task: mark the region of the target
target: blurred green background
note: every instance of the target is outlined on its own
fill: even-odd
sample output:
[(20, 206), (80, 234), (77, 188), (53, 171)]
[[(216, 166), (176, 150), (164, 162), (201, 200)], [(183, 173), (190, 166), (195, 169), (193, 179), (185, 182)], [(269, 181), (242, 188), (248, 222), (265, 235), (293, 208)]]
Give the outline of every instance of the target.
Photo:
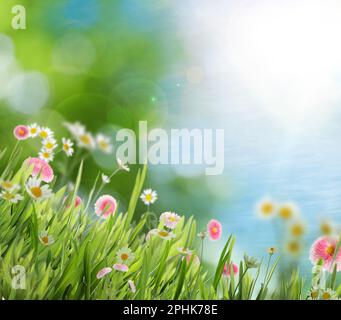
[[(181, 95), (182, 85), (186, 80), (182, 67), (187, 58), (169, 6), (169, 1), (120, 0), (116, 1), (78, 0), (0, 1), (0, 61), (1, 65), (0, 86), (1, 148), (15, 144), (12, 132), (14, 125), (36, 123), (51, 128), (59, 138), (67, 134), (62, 121), (81, 121), (92, 133), (103, 132), (113, 136), (119, 128), (137, 129), (139, 120), (148, 120), (148, 126), (169, 127), (169, 118), (178, 112), (177, 96)], [(178, 175), (170, 167), (162, 169), (162, 177), (151, 170), (146, 184), (159, 192), (159, 200), (153, 208), (157, 212), (172, 210), (188, 215), (204, 216), (206, 222), (210, 215), (210, 200), (213, 201), (213, 193), (209, 191), (202, 176), (188, 178)], [(82, 188), (84, 195), (91, 188), (98, 171), (110, 173), (116, 165), (115, 157), (95, 154), (86, 162)], [(130, 174), (120, 172), (105, 189), (119, 198), (123, 210), (129, 198), (138, 166), (132, 166)], [(11, 27), (12, 7), (19, 4), (26, 8), (27, 30), (15, 30)], [(24, 148), (22, 158), (37, 155), (39, 147), (28, 140), (23, 143)], [(58, 168), (62, 167), (57, 158), (52, 164)], [(69, 179), (74, 179), (77, 170), (77, 166)], [(139, 212), (143, 212), (143, 206), (140, 202)], [(207, 201), (201, 201), (203, 194)]]

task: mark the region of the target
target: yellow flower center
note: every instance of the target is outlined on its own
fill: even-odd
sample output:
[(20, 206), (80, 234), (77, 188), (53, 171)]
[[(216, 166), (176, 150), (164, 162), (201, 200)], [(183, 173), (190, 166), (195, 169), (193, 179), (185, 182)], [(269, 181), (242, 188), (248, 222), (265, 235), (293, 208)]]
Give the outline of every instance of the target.
[(48, 236), (43, 236), (41, 239), (44, 244), (48, 244), (49, 242)]
[(328, 247), (327, 246), (326, 252), (328, 255), (333, 256), (335, 252), (335, 246), (331, 245)]
[(174, 216), (170, 216), (169, 219), (170, 222), (176, 222), (176, 217)]
[(42, 191), (40, 187), (32, 187), (31, 189), (31, 193), (37, 198), (41, 197), (42, 195)]
[(320, 225), (320, 229), (322, 233), (322, 234), (326, 235), (330, 235), (332, 232), (332, 226), (328, 223), (323, 223)]
[(30, 130), (31, 134), (35, 134), (37, 132), (37, 128), (31, 128)]
[(160, 232), (158, 233), (161, 237), (165, 237), (168, 236), (168, 232), (164, 230), (160, 230), (162, 231), (158, 231)]
[(16, 197), (15, 196), (15, 195), (11, 193), (6, 193), (2, 196), (7, 200), (10, 200)]
[(129, 258), (128, 254), (124, 253), (122, 254), (121, 255), (121, 259), (125, 261), (126, 260)]
[(50, 142), (49, 142), (44, 146), (48, 149), (52, 149), (54, 146), (54, 144)]
[(284, 219), (290, 219), (293, 215), (293, 211), (290, 207), (286, 206), (284, 206), (280, 208), (279, 212), (279, 216)]
[(294, 225), (293, 224), (291, 231), (291, 232), (293, 236), (297, 236), (297, 237), (302, 235), (304, 233), (304, 229), (302, 225), (298, 224)]
[(85, 145), (89, 145), (90, 143), (90, 139), (88, 135), (82, 135), (80, 138), (80, 139)]
[(2, 187), (6, 189), (11, 189), (13, 186), (14, 185), (10, 182), (6, 181), (2, 183)]
[(99, 144), (100, 149), (104, 150), (108, 149), (109, 145), (107, 142), (103, 141), (102, 140)]
[(42, 154), (44, 158), (48, 159), (50, 155), (48, 152), (45, 152)]
[(290, 242), (289, 242), (287, 247), (289, 252), (292, 253), (296, 253), (300, 251), (300, 244), (296, 241), (292, 241)]
[(151, 194), (147, 194), (146, 196), (145, 194), (145, 200), (147, 201), (151, 201), (152, 199), (152, 195)]
[(264, 215), (271, 215), (273, 213), (274, 209), (274, 207), (272, 203), (268, 202), (267, 202), (263, 204), (261, 210)]
[(326, 292), (325, 291), (322, 295), (323, 300), (330, 300), (331, 296), (330, 293)]
[(214, 227), (210, 230), (214, 233), (217, 233), (218, 231), (217, 227)]
[(64, 144), (63, 148), (64, 148), (65, 151), (68, 151), (69, 149), (69, 145), (68, 144)]
[(46, 131), (42, 131), (40, 134), (41, 137), (45, 139), (46, 138), (48, 137), (48, 133)]
[(312, 299), (317, 299), (318, 297), (318, 291), (312, 291), (310, 295)]
[(268, 248), (268, 253), (270, 254), (274, 254), (276, 252), (276, 248), (275, 247), (272, 247)]

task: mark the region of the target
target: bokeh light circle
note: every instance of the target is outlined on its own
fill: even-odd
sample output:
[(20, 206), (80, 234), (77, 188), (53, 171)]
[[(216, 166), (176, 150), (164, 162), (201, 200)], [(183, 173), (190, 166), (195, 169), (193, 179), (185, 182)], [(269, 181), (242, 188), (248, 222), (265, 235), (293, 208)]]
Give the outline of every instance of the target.
[(75, 33), (70, 33), (61, 38), (57, 43), (54, 48), (52, 56), (52, 61), (55, 68), (60, 72), (67, 74), (75, 75), (84, 73), (89, 70), (96, 58), (96, 52), (95, 48), (92, 43), (88, 38), (81, 34)]
[(47, 102), (49, 97), (49, 84), (47, 78), (42, 74), (38, 72), (29, 72), (25, 73), (20, 73), (12, 78), (8, 85), (7, 90), (7, 101), (9, 105), (17, 111), (26, 114), (30, 114), (35, 113), (41, 109)]
[(14, 61), (14, 54), (15, 50), (14, 45), (11, 39), (5, 35), (0, 33), (0, 71), (2, 71), (8, 68)]

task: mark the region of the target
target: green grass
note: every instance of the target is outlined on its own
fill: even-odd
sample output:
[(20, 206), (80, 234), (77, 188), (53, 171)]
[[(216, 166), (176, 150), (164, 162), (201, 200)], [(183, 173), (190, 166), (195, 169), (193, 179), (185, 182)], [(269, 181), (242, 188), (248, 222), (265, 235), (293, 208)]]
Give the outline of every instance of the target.
[[(0, 296), (6, 299), (234, 299), (305, 299), (308, 293), (303, 293), (303, 280), (297, 272), (293, 274), (290, 281), (281, 283), (277, 287), (273, 285), (273, 276), (280, 257), (271, 258), (264, 264), (246, 257), (239, 265), (239, 274), (228, 277), (222, 276), (224, 265), (230, 263), (236, 238), (232, 235), (229, 236), (214, 271), (195, 261), (193, 254), (188, 262), (178, 250), (179, 246), (189, 248), (202, 259), (202, 240), (197, 237), (198, 230), (195, 219), (182, 217), (175, 230), (176, 238), (167, 241), (153, 235), (147, 242), (146, 235), (150, 229), (148, 222), (149, 212), (145, 213), (134, 219), (137, 201), (142, 190), (147, 169), (145, 166), (138, 171), (126, 213), (118, 211), (107, 219), (101, 219), (96, 216), (93, 209), (93, 203), (96, 199), (89, 198), (80, 209), (68, 208), (63, 202), (66, 192), (66, 187), (56, 190), (52, 197), (42, 202), (35, 202), (23, 191), (24, 199), (16, 204), (0, 200)], [(128, 247), (133, 251), (135, 258), (129, 266), (128, 272), (113, 271), (100, 280), (95, 275), (104, 267), (110, 267), (117, 262), (116, 253), (123, 247)], [(20, 265), (26, 269), (25, 289), (15, 289), (12, 285), (12, 267)], [(4, 177), (12, 176), (11, 180), (20, 183), (23, 190), (30, 171), (21, 169), (13, 175), (11, 165), (8, 165)], [(48, 246), (43, 245), (39, 239), (40, 231), (46, 231), (55, 238), (55, 242)], [(81, 163), (73, 191), (68, 197), (74, 200), (82, 179), (83, 164)], [(335, 274), (331, 274), (330, 285), (333, 289), (337, 288)], [(136, 284), (137, 292), (132, 292), (127, 281), (131, 280)], [(11, 158), (16, 156), (15, 152), (7, 161), (12, 164)], [(96, 183), (91, 193), (96, 194)], [(0, 158), (5, 158), (1, 152)]]

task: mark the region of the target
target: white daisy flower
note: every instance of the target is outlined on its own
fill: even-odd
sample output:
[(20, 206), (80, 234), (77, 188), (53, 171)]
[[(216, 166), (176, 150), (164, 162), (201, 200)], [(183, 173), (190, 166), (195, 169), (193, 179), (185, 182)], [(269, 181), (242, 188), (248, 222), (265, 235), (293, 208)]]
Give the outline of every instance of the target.
[(110, 141), (110, 138), (102, 134), (98, 134), (96, 137), (96, 142), (98, 147), (102, 152), (107, 153), (111, 153), (113, 147)]
[(160, 223), (161, 221), (164, 225), (166, 227), (170, 229), (175, 229), (177, 225), (181, 218), (180, 217), (178, 214), (171, 212), (164, 212), (160, 217)]
[(54, 243), (55, 241), (53, 236), (49, 235), (48, 235), (47, 231), (41, 231), (39, 235), (39, 239), (43, 245), (48, 246)]
[(66, 122), (64, 122), (64, 125), (75, 138), (76, 136), (76, 138), (85, 133), (85, 126), (83, 125), (79, 122), (72, 123)]
[(308, 294), (308, 299), (311, 300), (317, 300), (319, 297), (320, 293), (320, 289), (317, 287), (312, 287)]
[(49, 198), (52, 194), (52, 192), (48, 185), (45, 185), (41, 186), (41, 180), (33, 177), (31, 177), (26, 184), (26, 189), (28, 193), (33, 199), (38, 200), (43, 200)]
[(133, 259), (134, 261), (135, 256), (133, 252), (129, 248), (125, 247), (123, 248), (121, 248), (117, 253), (117, 257), (118, 261), (120, 264), (124, 264), (128, 265)]
[(158, 199), (157, 192), (151, 189), (148, 189), (144, 190), (140, 197), (143, 202), (148, 206), (151, 204), (152, 204)]
[(92, 134), (88, 132), (83, 132), (85, 133), (81, 133), (76, 139), (77, 139), (78, 146), (81, 147), (88, 149), (94, 149), (95, 147), (95, 140), (92, 135)]
[(264, 219), (269, 219), (274, 218), (277, 209), (277, 205), (272, 199), (268, 198), (265, 198), (263, 199), (257, 203), (256, 207), (256, 211), (259, 218)]
[(321, 293), (321, 299), (324, 300), (337, 300), (338, 298), (337, 293), (333, 290), (329, 288), (325, 289), (323, 289)]
[(42, 143), (45, 150), (52, 152), (58, 145), (56, 140), (53, 138), (46, 138), (48, 139), (44, 139)]
[(54, 135), (53, 131), (47, 127), (41, 127), (39, 130), (39, 136), (43, 139), (45, 139), (52, 138)]
[(65, 152), (68, 157), (72, 156), (74, 151), (73, 147), (73, 143), (70, 139), (64, 138), (62, 138), (63, 151)]
[(47, 163), (51, 161), (53, 161), (54, 157), (54, 156), (53, 152), (48, 150), (44, 148), (39, 153), (39, 158), (42, 160), (46, 161)]
[(12, 181), (8, 181), (2, 180), (4, 181), (0, 181), (0, 187), (5, 190), (9, 192), (13, 192), (12, 193), (17, 191), (20, 190), (20, 185), (15, 183), (10, 182)]
[(157, 229), (153, 229), (151, 230), (150, 230), (146, 238), (147, 242), (149, 240), (151, 235), (155, 235), (164, 240), (170, 240), (176, 237), (176, 236), (173, 232), (162, 229), (162, 230)]
[(28, 126), (29, 134), (30, 137), (33, 138), (37, 137), (40, 131), (40, 127), (35, 123), (33, 124), (32, 124)]
[(17, 202), (22, 200), (24, 198), (19, 194), (7, 191), (3, 191), (0, 193), (0, 197), (5, 200), (16, 204)]
[(130, 171), (130, 167), (129, 169), (128, 165), (124, 164), (122, 160), (118, 158), (117, 157), (117, 162), (120, 170), (124, 170), (128, 172)]
[(279, 205), (277, 209), (278, 211), (278, 213), (277, 213), (280, 218), (284, 220), (289, 220), (293, 218), (294, 217), (298, 216), (299, 210), (296, 205), (295, 203), (289, 202), (288, 203), (284, 203)]
[(110, 183), (110, 179), (107, 175), (103, 174), (102, 175), (102, 181), (105, 185), (106, 184)]

